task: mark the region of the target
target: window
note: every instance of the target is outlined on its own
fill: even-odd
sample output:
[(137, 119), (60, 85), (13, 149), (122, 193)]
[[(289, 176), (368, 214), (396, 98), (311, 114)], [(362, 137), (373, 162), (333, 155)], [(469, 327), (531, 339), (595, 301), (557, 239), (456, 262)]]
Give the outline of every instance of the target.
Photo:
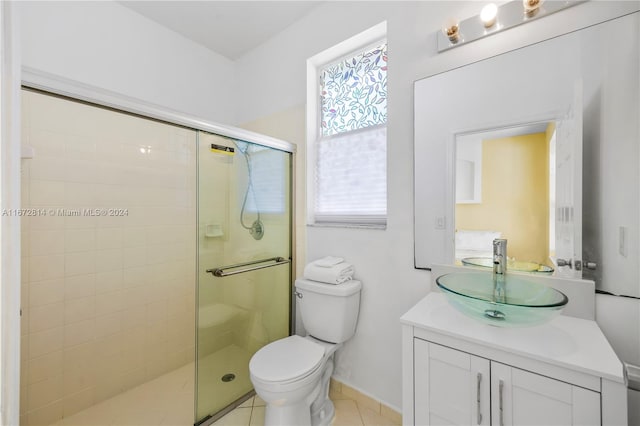
[(237, 168), (237, 180), (239, 194), (238, 201), (247, 211), (252, 213), (281, 214), (285, 212), (286, 196), (286, 184), (285, 179), (286, 173), (285, 154), (278, 150), (242, 141), (236, 141), (236, 146), (241, 157), (242, 166)]
[[(387, 183), (386, 178), (387, 67), (387, 43), (378, 35), (377, 40), (369, 40), (358, 48), (351, 43), (350, 51), (345, 51), (345, 45), (339, 45), (337, 50), (330, 49), (320, 55), (325, 62), (311, 60), (313, 68), (308, 76), (313, 79), (315, 93), (309, 98), (308, 123), (314, 127), (309, 133), (310, 160), (308, 164), (310, 179), (310, 222), (317, 224), (345, 224), (375, 226), (386, 226)], [(332, 57), (327, 52), (334, 53)]]
[(373, 126), (386, 124), (386, 113), (387, 51), (386, 42), (371, 49), (322, 69), (320, 74), (321, 108), (321, 132), (323, 137), (344, 133)]

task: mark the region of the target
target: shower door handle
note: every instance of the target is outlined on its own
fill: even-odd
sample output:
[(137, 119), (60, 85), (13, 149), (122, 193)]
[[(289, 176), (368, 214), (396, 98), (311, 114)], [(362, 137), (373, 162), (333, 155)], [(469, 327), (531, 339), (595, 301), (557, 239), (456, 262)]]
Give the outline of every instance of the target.
[[(288, 259), (281, 257), (274, 257), (272, 258), (265, 259), (226, 266), (221, 268), (207, 269), (206, 272), (212, 274), (217, 277), (222, 277), (229, 276), (252, 271), (267, 268), (284, 264), (290, 263), (292, 259)], [(237, 269), (235, 268), (247, 267), (242, 269)], [(272, 263), (264, 264), (271, 261)], [(230, 271), (226, 270), (235, 269)]]

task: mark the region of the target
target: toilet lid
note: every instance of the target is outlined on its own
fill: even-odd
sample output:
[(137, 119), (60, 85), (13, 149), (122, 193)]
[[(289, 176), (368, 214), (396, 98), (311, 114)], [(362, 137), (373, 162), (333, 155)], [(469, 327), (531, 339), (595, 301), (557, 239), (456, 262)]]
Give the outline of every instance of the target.
[(316, 343), (297, 335), (293, 335), (273, 342), (265, 346), (255, 353), (251, 359), (249, 365), (250, 371), (254, 376), (263, 381), (282, 382), (290, 381), (298, 378), (306, 376), (315, 370), (322, 361), (324, 354), (324, 348)]

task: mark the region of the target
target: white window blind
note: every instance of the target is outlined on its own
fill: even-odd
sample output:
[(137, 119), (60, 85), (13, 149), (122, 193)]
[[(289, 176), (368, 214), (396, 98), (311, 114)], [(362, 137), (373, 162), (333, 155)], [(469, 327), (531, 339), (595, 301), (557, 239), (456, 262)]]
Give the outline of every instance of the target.
[(315, 187), (314, 219), (316, 223), (337, 223), (368, 225), (386, 225), (387, 195), (386, 162), (387, 66), (386, 41), (367, 50), (356, 52), (343, 60), (320, 69), (320, 125), (318, 130), (319, 138), (316, 142)]
[(386, 181), (386, 126), (377, 126), (321, 139), (317, 145), (318, 151), (316, 169), (316, 192), (315, 217), (317, 222), (331, 223), (342, 222), (348, 223), (381, 224), (386, 223), (387, 186)]
[(254, 190), (254, 196), (249, 199), (247, 203), (247, 210), (255, 212), (280, 214), (285, 212), (285, 178), (286, 174), (285, 165), (285, 154), (275, 149), (263, 148), (252, 155), (253, 166), (252, 169), (252, 183)]

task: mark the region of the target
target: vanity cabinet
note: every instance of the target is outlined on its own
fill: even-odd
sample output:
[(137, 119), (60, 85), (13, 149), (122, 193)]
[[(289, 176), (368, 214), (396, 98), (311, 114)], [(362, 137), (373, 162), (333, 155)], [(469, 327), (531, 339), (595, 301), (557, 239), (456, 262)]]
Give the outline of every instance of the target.
[(414, 342), (415, 376), (415, 424), (426, 425), (434, 424), (441, 425), (449, 424), (462, 425), (490, 425), (490, 361), (470, 354), (415, 338)]
[(560, 315), (546, 324), (527, 328), (505, 328), (486, 325), (465, 316), (452, 308), (441, 293), (430, 293), (401, 318), (403, 333), (403, 425), (480, 425), (485, 426), (538, 425), (575, 425), (586, 426), (627, 424), (627, 391), (622, 365), (597, 325), (595, 321)]
[(600, 424), (600, 393), (513, 367), (420, 339), (414, 338), (415, 380), (415, 424), (426, 425), (490, 425), (499, 426), (522, 425), (569, 425), (594, 426)]

